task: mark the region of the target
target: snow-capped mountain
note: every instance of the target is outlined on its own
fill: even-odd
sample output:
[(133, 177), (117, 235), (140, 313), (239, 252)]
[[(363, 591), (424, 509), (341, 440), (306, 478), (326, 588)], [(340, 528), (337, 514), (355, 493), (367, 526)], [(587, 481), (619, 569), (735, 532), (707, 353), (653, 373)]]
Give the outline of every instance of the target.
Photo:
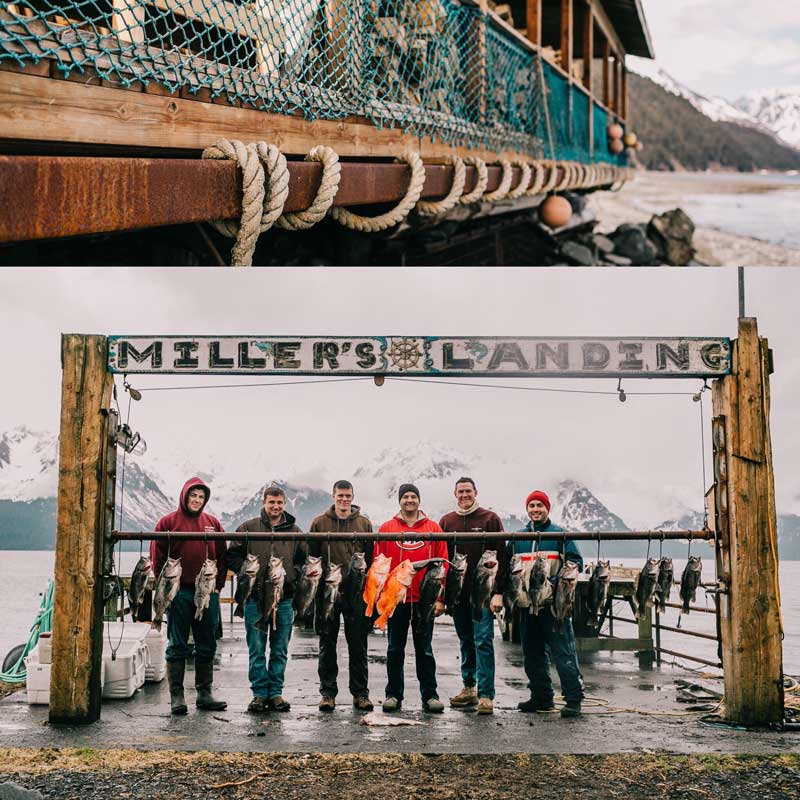
[(621, 518), (612, 512), (584, 485), (574, 480), (566, 479), (559, 483), (555, 498), (555, 508), (559, 510), (552, 516), (563, 527), (569, 530), (594, 532), (615, 530), (620, 531), (626, 531), (630, 529)]
[(702, 113), (714, 121), (728, 121), (748, 125), (758, 125), (758, 121), (754, 115), (745, 109), (737, 106), (720, 97), (708, 97), (694, 91), (674, 78), (652, 61), (642, 59), (638, 59), (632, 67), (632, 71), (655, 82), (671, 93), (684, 98)]
[(55, 495), (57, 483), (57, 463), (58, 449), (57, 436), (49, 432), (33, 431), (24, 426), (20, 426), (0, 435), (0, 498), (20, 502), (26, 502)]
[(773, 132), (781, 139), (796, 148), (800, 149), (800, 86), (786, 88), (757, 91), (751, 92), (738, 99), (735, 103), (736, 108), (753, 119), (762, 126)]

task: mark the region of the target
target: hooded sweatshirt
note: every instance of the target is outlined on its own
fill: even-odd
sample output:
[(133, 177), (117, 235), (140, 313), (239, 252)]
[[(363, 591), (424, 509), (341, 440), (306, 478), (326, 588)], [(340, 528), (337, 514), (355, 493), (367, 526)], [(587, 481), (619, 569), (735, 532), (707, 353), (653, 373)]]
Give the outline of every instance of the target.
[[(150, 550), (155, 576), (159, 576), (168, 556), (181, 559), (181, 586), (191, 589), (195, 589), (195, 580), (206, 558), (216, 560), (218, 571), (216, 585), (218, 590), (222, 589), (226, 580), (226, 544), (224, 540), (203, 540), (201, 535), (198, 539), (167, 541), (151, 541)], [(155, 527), (155, 532), (177, 531), (205, 533), (222, 532), (223, 528), (217, 518), (203, 511), (210, 498), (210, 489), (200, 478), (194, 477), (186, 481), (180, 494), (179, 508), (159, 520)], [(190, 512), (187, 505), (188, 494), (192, 488), (199, 488), (205, 491), (205, 503), (198, 513)]]
[[(413, 539), (413, 532), (441, 532), (440, 526), (420, 511), (417, 522), (409, 526), (400, 514), (397, 515), (380, 526), (379, 533), (407, 533), (411, 534), (406, 541), (376, 541), (374, 545), (374, 557), (381, 554), (391, 557), (391, 569), (395, 568), (406, 558), (412, 562), (422, 561), (429, 558), (440, 558), (447, 559), (447, 546), (445, 541), (422, 541)], [(414, 577), (406, 596), (406, 603), (418, 602), (420, 594), (420, 587), (426, 571), (422, 568)], [(445, 561), (445, 573), (448, 567), (447, 561)]]
[[(471, 594), (477, 563), (486, 549), (497, 550), (498, 568), (495, 580), (494, 593), (503, 594), (506, 588), (509, 558), (508, 550), (504, 541), (491, 540), (487, 541), (474, 540), (467, 542), (447, 542), (449, 557), (452, 561), (456, 549), (467, 556), (467, 567), (461, 597), (461, 603), (471, 603)], [(502, 522), (496, 513), (478, 506), (471, 513), (462, 515), (454, 511), (443, 516), (439, 523), (443, 531), (452, 533), (481, 531), (490, 532), (503, 532)]]
[[(227, 566), (232, 571), (238, 573), (248, 553), (258, 556), (260, 567), (253, 590), (256, 595), (260, 592), (268, 567), (270, 555), (281, 558), (286, 574), (283, 589), (282, 600), (292, 598), (297, 578), (297, 569), (305, 560), (307, 549), (305, 543), (289, 541), (256, 541), (243, 539), (232, 540), (227, 555)], [(237, 533), (262, 532), (301, 532), (294, 516), (284, 511), (280, 521), (273, 526), (264, 508), (262, 508), (259, 516), (245, 522), (237, 528)]]
[[(309, 542), (309, 554), (315, 556), (323, 556), (323, 567), (327, 570), (329, 558), (332, 563), (340, 565), (344, 569), (348, 568), (354, 552), (364, 552), (368, 567), (372, 560), (373, 543), (358, 539), (347, 541), (332, 541), (328, 542), (316, 541)], [(335, 506), (331, 505), (324, 513), (314, 518), (309, 528), (309, 532), (352, 533), (372, 533), (373, 529), (371, 521), (365, 516), (361, 515), (359, 506), (353, 504), (348, 519), (341, 519), (336, 515)]]

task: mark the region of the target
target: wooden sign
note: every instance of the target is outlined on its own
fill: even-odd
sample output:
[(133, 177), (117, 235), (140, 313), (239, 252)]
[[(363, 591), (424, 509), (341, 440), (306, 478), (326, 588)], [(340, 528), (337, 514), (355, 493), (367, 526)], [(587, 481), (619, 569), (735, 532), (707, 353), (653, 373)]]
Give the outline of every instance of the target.
[(731, 372), (730, 343), (729, 338), (487, 337), (382, 336), (378, 337), (242, 336), (110, 336), (109, 341), (109, 371), (116, 373), (178, 374), (321, 375), (359, 376), (372, 374), (477, 377), (682, 377), (713, 378)]

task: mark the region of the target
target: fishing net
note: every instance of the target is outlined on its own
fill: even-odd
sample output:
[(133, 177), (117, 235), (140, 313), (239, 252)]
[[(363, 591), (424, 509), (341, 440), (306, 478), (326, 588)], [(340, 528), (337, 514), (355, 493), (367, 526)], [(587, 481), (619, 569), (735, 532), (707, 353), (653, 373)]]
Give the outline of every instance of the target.
[[(12, 60), (23, 66), (50, 60), (51, 75), (122, 88), (138, 88), (310, 119), (354, 119), (456, 146), (517, 151), (536, 157), (545, 155), (546, 129), (539, 57), (474, 5), (452, 0), (62, 0), (22, 0), (0, 4), (0, 61)], [(547, 63), (543, 65), (557, 158), (590, 161), (588, 99)]]

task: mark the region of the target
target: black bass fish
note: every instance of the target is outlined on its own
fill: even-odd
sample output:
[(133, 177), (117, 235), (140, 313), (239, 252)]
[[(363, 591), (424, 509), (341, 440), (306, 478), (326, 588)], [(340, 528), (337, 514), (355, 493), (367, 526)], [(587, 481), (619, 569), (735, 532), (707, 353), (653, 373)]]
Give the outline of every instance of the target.
[(152, 627), (160, 631), (163, 619), (163, 615), (170, 605), (180, 588), (180, 580), (182, 572), (181, 559), (168, 558), (159, 574), (155, 587), (153, 597), (153, 614)]
[(549, 565), (547, 560), (538, 556), (534, 562), (529, 575), (528, 584), (528, 592), (530, 600), (529, 613), (537, 616), (541, 610), (552, 601), (553, 593), (553, 587), (549, 577)]
[(293, 598), (293, 607), (298, 617), (303, 618), (307, 617), (314, 607), (323, 570), (322, 557), (318, 556), (308, 556), (301, 568)]
[(132, 619), (135, 623), (138, 619), (138, 612), (144, 596), (148, 580), (153, 574), (152, 561), (149, 555), (141, 556), (134, 569), (131, 577), (128, 591), (129, 603)]
[(589, 582), (587, 597), (588, 622), (593, 628), (597, 628), (600, 616), (607, 602), (610, 580), (610, 561), (599, 560), (592, 572)]
[(269, 560), (265, 573), (259, 578), (259, 610), (260, 616), (255, 625), (264, 632), (268, 632), (270, 624), (274, 630), (277, 624), (276, 618), (278, 605), (282, 598), (286, 572), (281, 558), (273, 556)]
[(483, 610), (488, 604), (494, 589), (494, 584), (498, 569), (497, 550), (486, 550), (479, 559), (476, 569), (471, 594), (473, 619), (477, 621), (481, 619)]
[(682, 574), (680, 586), (680, 596), (683, 603), (682, 612), (687, 614), (690, 613), (690, 603), (695, 602), (697, 589), (701, 582), (702, 566), (701, 556), (690, 556)]
[(321, 591), (321, 621), (324, 623), (331, 619), (340, 606), (340, 588), (342, 581), (342, 572), (341, 567), (337, 564), (329, 564), (328, 569), (324, 577), (324, 582)]
[(514, 611), (521, 604), (524, 606), (529, 603), (527, 590), (525, 586), (525, 575), (524, 564), (521, 555), (515, 554), (510, 558), (508, 587), (504, 595), (504, 602), (509, 620)]
[(552, 613), (559, 624), (571, 616), (573, 607), (576, 588), (579, 573), (577, 564), (571, 561), (567, 561), (558, 573), (557, 582), (553, 603)]
[(664, 613), (670, 594), (674, 575), (673, 562), (671, 558), (664, 557), (659, 560), (659, 570), (655, 595), (655, 604), (660, 613)]
[(639, 575), (635, 596), (636, 614), (639, 619), (645, 618), (647, 612), (653, 605), (655, 592), (658, 585), (659, 567), (659, 563), (658, 559), (652, 558), (648, 558)]
[(206, 559), (203, 564), (195, 580), (195, 595), (194, 599), (196, 608), (195, 619), (199, 621), (201, 620), (205, 611), (209, 606), (211, 594), (216, 591), (216, 584), (218, 572), (216, 560)]
[(367, 572), (366, 557), (363, 552), (358, 551), (353, 554), (347, 570), (342, 580), (341, 591), (343, 606), (349, 614), (363, 614), (366, 606), (363, 597)]
[(435, 614), (435, 604), (441, 593), (442, 586), (445, 579), (445, 567), (443, 561), (434, 561), (428, 567), (420, 585), (420, 596), (418, 601), (420, 618), (426, 624), (433, 621)]
[(258, 557), (253, 554), (248, 554), (243, 562), (242, 566), (237, 576), (237, 585), (234, 598), (236, 605), (234, 612), (234, 616), (244, 618), (244, 607), (253, 590), (260, 567), (260, 563)]
[(447, 574), (445, 588), (445, 603), (447, 612), (452, 615), (453, 609), (460, 604), (467, 568), (467, 558), (466, 554), (456, 552)]

